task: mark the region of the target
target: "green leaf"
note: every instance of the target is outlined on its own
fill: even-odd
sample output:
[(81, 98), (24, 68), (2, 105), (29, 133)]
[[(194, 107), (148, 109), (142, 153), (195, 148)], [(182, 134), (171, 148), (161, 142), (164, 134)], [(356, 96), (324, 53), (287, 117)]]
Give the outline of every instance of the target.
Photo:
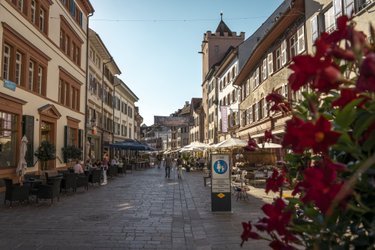
[(346, 130), (350, 127), (348, 126), (351, 125), (355, 119), (356, 118), (357, 110), (355, 107), (363, 100), (361, 99), (357, 99), (355, 100), (354, 100), (348, 104), (341, 110), (338, 111), (337, 114), (335, 121), (335, 124), (339, 129)]
[(368, 152), (370, 152), (374, 150), (375, 148), (375, 132), (374, 130), (362, 146), (363, 151)]
[(361, 112), (361, 113), (359, 116), (359, 117), (355, 123), (354, 129), (353, 131), (353, 135), (355, 138), (359, 138), (362, 134), (363, 132), (367, 130), (369, 126), (373, 124), (375, 121), (375, 115), (368, 112)]

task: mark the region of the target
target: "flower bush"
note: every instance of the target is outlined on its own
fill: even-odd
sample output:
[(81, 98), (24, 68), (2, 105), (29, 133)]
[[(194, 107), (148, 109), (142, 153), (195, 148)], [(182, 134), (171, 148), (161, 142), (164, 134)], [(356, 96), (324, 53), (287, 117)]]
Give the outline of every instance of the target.
[[(275, 91), (266, 97), (271, 104), (271, 110), (291, 114), (291, 119), (287, 121), (282, 145), (290, 151), (286, 158), (285, 169), (276, 170), (266, 183), (266, 192), (279, 192), (280, 196), (271, 204), (267, 204), (262, 207), (265, 216), (256, 222), (243, 222), (242, 244), (249, 239), (262, 239), (270, 241), (270, 248), (278, 249), (375, 249), (375, 93), (375, 33), (373, 27), (370, 27), (370, 40), (363, 33), (355, 29), (355, 23), (346, 16), (337, 18), (337, 30), (329, 34), (323, 33), (315, 42), (315, 55), (301, 55), (294, 57), (289, 68), (293, 71), (288, 80), (291, 90), (297, 91), (303, 88), (304, 101), (297, 103), (290, 103)], [(286, 184), (293, 190), (291, 198), (283, 198), (281, 190)], [(270, 131), (266, 131), (265, 138), (272, 138)]]

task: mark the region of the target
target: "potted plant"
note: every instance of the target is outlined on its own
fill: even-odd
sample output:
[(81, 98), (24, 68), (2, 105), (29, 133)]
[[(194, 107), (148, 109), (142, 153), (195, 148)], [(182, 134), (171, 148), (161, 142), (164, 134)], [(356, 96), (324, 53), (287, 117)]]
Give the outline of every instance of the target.
[(74, 145), (70, 145), (63, 148), (62, 149), (63, 156), (64, 158), (64, 162), (68, 162), (69, 163), (75, 160), (77, 160), (81, 159), (82, 155), (82, 149)]
[(49, 160), (54, 160), (56, 157), (56, 150), (55, 145), (47, 141), (42, 141), (40, 145), (34, 154), (38, 159), (41, 163), (41, 170), (46, 170), (47, 168), (47, 164)]

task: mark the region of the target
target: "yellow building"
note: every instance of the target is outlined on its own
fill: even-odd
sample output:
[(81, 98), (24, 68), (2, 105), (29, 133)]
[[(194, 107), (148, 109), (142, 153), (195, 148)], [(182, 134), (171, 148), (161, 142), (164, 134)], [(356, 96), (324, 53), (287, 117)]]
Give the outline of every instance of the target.
[(87, 33), (89, 16), (95, 11), (88, 0), (52, 0), (48, 1), (36, 0), (20, 0), (16, 1), (6, 0), (0, 0), (0, 39), (1, 43), (0, 110), (0, 177), (14, 177), (18, 161), (21, 136), (26, 135), (28, 142), (28, 148), (26, 158), (28, 167), (27, 171), (39, 171), (40, 164), (34, 154), (42, 141), (48, 141), (56, 146), (56, 159), (48, 162), (48, 168), (52, 169), (66, 166), (62, 153), (62, 148), (71, 145), (83, 148), (83, 132), (85, 125), (85, 99), (87, 55)]

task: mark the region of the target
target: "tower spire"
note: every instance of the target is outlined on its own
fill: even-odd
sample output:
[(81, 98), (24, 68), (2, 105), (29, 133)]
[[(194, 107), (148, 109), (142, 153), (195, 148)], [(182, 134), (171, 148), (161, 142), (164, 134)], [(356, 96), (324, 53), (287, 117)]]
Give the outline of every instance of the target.
[(221, 17), (221, 21), (223, 21), (223, 12), (221, 11), (220, 15)]

